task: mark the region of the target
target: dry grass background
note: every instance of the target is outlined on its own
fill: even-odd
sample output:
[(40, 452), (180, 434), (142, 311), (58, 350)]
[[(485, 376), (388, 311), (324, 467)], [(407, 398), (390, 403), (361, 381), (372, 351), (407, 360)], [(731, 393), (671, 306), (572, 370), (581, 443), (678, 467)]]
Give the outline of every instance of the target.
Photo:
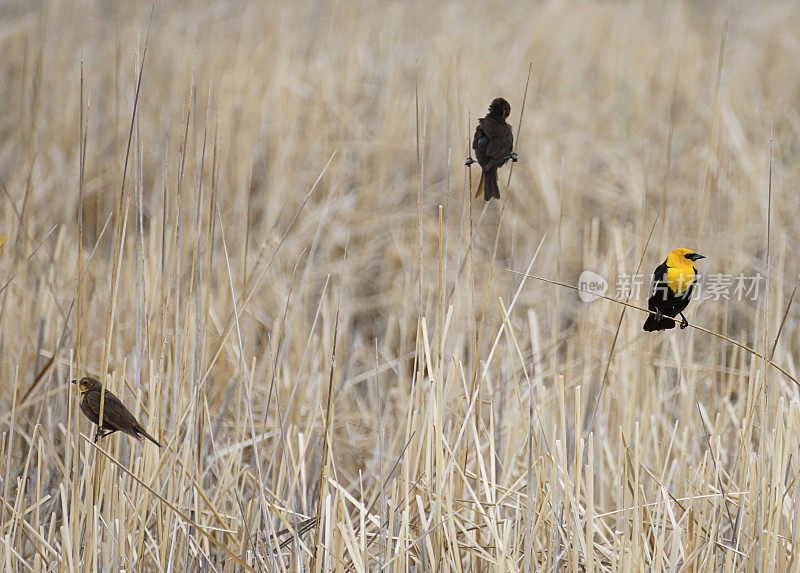
[[(757, 300), (703, 301), (690, 306), (689, 321), (747, 344), (797, 378), (798, 314), (790, 300), (798, 273), (800, 154), (800, 10), (795, 3), (547, 3), (177, 2), (156, 5), (145, 56), (149, 3), (9, 2), (0, 3), (0, 220), (5, 241), (0, 251), (0, 562), (5, 570), (270, 570), (798, 570), (800, 414), (797, 383), (746, 350), (694, 329), (645, 336), (642, 313), (605, 301), (581, 304), (575, 292), (510, 273), (515, 268), (574, 284), (582, 268), (608, 276), (635, 272), (652, 227), (641, 270), (648, 274), (672, 247), (689, 246), (709, 257), (698, 265), (702, 272), (768, 276)], [(501, 172), (502, 203), (469, 202), (479, 172), (462, 166), (475, 119), (498, 94), (510, 100), (521, 162)], [(116, 435), (95, 448), (69, 379), (89, 373), (104, 378), (165, 445), (162, 450)], [(138, 107), (131, 127), (138, 70), (145, 57)], [(529, 64), (532, 70), (524, 115), (520, 117)]]

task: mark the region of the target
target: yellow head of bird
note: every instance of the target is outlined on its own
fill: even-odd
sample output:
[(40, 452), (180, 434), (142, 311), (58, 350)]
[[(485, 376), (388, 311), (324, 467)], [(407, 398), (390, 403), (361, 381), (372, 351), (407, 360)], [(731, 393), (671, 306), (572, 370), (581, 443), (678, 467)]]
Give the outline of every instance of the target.
[(696, 278), (696, 273), (693, 265), (695, 261), (705, 257), (687, 248), (680, 248), (672, 251), (668, 256), (666, 260), (666, 267), (665, 280), (667, 285), (672, 292), (678, 295), (682, 295), (689, 288)]
[(697, 253), (690, 249), (686, 248), (678, 248), (670, 252), (666, 260), (666, 265), (670, 268), (693, 267), (694, 262), (705, 257), (701, 254)]
[(77, 381), (73, 380), (72, 383), (78, 385), (81, 392), (82, 393), (88, 392), (90, 390), (99, 382), (93, 378), (89, 377), (84, 377)]

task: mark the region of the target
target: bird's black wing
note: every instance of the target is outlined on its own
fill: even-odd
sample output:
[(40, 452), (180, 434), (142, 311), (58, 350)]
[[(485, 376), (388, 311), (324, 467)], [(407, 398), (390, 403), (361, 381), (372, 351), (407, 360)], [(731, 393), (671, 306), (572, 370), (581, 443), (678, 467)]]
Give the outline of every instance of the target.
[(655, 270), (652, 281), (651, 292), (648, 302), (648, 309), (653, 312), (660, 314), (656, 315), (648, 315), (642, 329), (648, 332), (666, 330), (674, 328), (675, 322), (668, 317), (673, 317), (678, 313), (673, 311), (674, 296), (667, 285), (666, 280), (667, 267), (666, 262), (658, 266)]
[(513, 133), (510, 125), (501, 120), (486, 117), (480, 119), (473, 140), (473, 145), (478, 161), (484, 170), (496, 169), (505, 163), (513, 149)]
[(488, 135), (482, 128), (483, 121), (481, 120), (475, 131), (472, 147), (475, 152), (479, 164), (484, 168), (490, 159), (487, 154), (487, 150), (490, 140)]
[(664, 303), (670, 295), (666, 279), (667, 266), (665, 262), (655, 268), (652, 280), (650, 293), (650, 297), (648, 301), (648, 309), (652, 311), (656, 311), (663, 308)]
[(487, 150), (487, 155), (496, 162), (499, 162), (498, 166), (506, 162), (507, 158), (513, 149), (513, 133), (510, 125), (504, 122), (499, 122), (495, 121)]

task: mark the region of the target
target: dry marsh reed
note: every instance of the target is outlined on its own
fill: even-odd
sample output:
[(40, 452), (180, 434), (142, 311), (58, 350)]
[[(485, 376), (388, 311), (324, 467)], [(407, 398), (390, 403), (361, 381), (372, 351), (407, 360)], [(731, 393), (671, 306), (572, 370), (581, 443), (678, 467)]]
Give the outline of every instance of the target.
[[(800, 197), (800, 10), (794, 2), (752, 3), (541, 2), (525, 3), (220, 2), (126, 3), (9, 0), (0, 8), (0, 569), (23, 571), (478, 571), (799, 570), (800, 448), (797, 287)], [(651, 271), (676, 246), (701, 251), (705, 294), (688, 307), (691, 329), (643, 333), (644, 313), (605, 299), (584, 303), (575, 291), (522, 274), (575, 285), (585, 269), (609, 280), (607, 296), (626, 301), (625, 275), (642, 274), (644, 283), (628, 302), (643, 307)], [(497, 95), (509, 99), (520, 162), (500, 170), (501, 202), (471, 199), (480, 173), (462, 166), (475, 123)], [(165, 447), (115, 434), (95, 446), (71, 378), (100, 376)], [(734, 292), (738, 276), (757, 277), (758, 292)], [(726, 281), (731, 297), (714, 299)]]

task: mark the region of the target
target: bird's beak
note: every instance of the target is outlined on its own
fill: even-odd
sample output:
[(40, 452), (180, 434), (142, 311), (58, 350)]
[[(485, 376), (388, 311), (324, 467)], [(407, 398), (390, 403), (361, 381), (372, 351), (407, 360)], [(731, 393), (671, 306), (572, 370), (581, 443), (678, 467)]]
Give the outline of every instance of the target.
[(77, 381), (75, 380), (71, 380), (72, 385), (73, 384), (77, 384)]
[(696, 261), (700, 259), (706, 258), (705, 256), (698, 253), (694, 253), (686, 257), (693, 261)]

